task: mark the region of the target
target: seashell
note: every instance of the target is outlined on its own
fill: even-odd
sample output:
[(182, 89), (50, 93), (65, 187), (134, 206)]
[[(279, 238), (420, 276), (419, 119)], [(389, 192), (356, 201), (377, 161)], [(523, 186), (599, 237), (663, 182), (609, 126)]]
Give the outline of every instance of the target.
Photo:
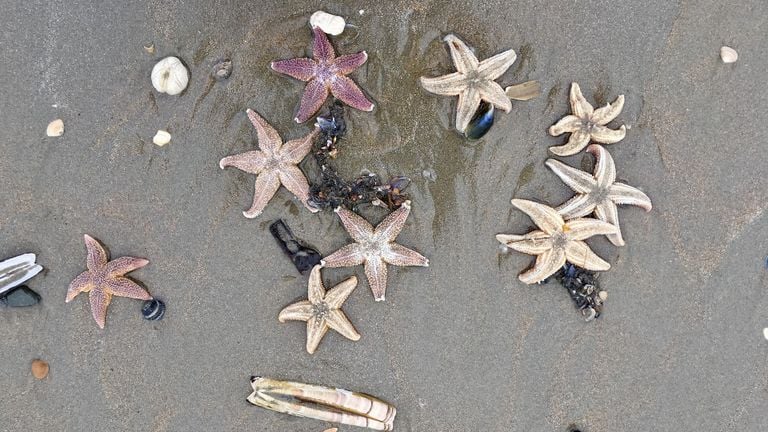
[(322, 257), (317, 250), (308, 246), (294, 236), (292, 232), (282, 219), (278, 219), (269, 226), (269, 230), (280, 246), (283, 251), (291, 260), (298, 271), (303, 274), (310, 270), (321, 261)]
[(168, 132), (164, 130), (158, 130), (154, 137), (153, 138), (153, 143), (161, 147), (167, 144), (171, 141), (171, 134)]
[(763, 334), (766, 340), (768, 340), (768, 327), (767, 327), (763, 329)]
[(720, 50), (720, 54), (722, 62), (727, 64), (736, 62), (738, 58), (738, 54), (736, 50), (732, 48), (727, 46), (723, 46)]
[(312, 28), (319, 27), (324, 33), (335, 36), (341, 34), (344, 30), (346, 23), (343, 17), (333, 15), (323, 11), (317, 11), (311, 15), (309, 23)]
[(37, 305), (41, 300), (41, 296), (37, 293), (25, 285), (21, 285), (12, 289), (1, 296), (0, 297), (0, 302), (6, 306), (11, 307), (27, 307)]
[(55, 137), (62, 136), (64, 132), (64, 124), (62, 119), (56, 119), (48, 124), (46, 131), (47, 137)]
[(465, 137), (472, 140), (476, 140), (484, 136), (491, 128), (494, 122), (495, 109), (493, 104), (482, 101), (475, 114), (464, 131)]
[(43, 267), (35, 263), (36, 255), (32, 253), (27, 253), (16, 257), (10, 258), (0, 262), (0, 295), (20, 285), (33, 277), (42, 271)]
[(48, 376), (49, 371), (49, 367), (48, 363), (44, 361), (39, 359), (34, 359), (31, 364), (31, 370), (32, 374), (36, 379), (41, 380)]
[(231, 74), (232, 70), (232, 61), (229, 59), (224, 59), (217, 62), (214, 66), (212, 72), (212, 76), (217, 80), (221, 81), (229, 78)]
[(151, 80), (154, 87), (159, 93), (166, 93), (170, 95), (176, 95), (182, 92), (187, 86), (189, 78), (189, 72), (179, 58), (171, 56), (159, 61), (153, 68), (151, 75)]
[(395, 407), (374, 397), (364, 394), (336, 388), (286, 381), (254, 376), (250, 380), (254, 392), (246, 398), (250, 403), (263, 408), (295, 416), (367, 428), (382, 431), (393, 431), (393, 423), (396, 413)]
[(511, 86), (505, 88), (505, 92), (508, 97), (513, 100), (526, 101), (537, 97), (541, 95), (541, 85), (539, 81), (533, 80), (534, 81), (529, 81), (519, 84)]
[(143, 48), (148, 54), (153, 55), (155, 52), (155, 47), (153, 43), (149, 43), (151, 44), (145, 45), (144, 44)]
[(157, 321), (161, 320), (164, 316), (165, 310), (166, 308), (165, 303), (158, 299), (152, 299), (144, 302), (142, 309), (142, 315), (144, 319), (148, 320)]

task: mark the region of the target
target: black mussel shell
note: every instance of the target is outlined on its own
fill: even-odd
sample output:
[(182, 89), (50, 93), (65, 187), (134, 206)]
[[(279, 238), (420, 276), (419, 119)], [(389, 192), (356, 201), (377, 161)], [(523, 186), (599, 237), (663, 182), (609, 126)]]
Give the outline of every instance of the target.
[(321, 257), (318, 251), (306, 245), (300, 240), (295, 237), (290, 229), (281, 218), (269, 225), (270, 232), (276, 240), (285, 254), (291, 259), (298, 271), (302, 274), (311, 269), (316, 265), (320, 263)]
[(155, 299), (145, 301), (142, 307), (142, 315), (144, 319), (150, 320), (157, 321), (162, 319), (164, 315), (166, 307), (164, 303), (161, 300)]
[(9, 307), (27, 307), (37, 305), (41, 300), (41, 296), (37, 293), (24, 285), (21, 285), (5, 293), (0, 298), (1, 303)]
[(493, 105), (484, 101), (482, 101), (473, 117), (464, 131), (464, 134), (468, 139), (475, 140), (479, 139), (487, 133), (494, 124), (495, 110)]

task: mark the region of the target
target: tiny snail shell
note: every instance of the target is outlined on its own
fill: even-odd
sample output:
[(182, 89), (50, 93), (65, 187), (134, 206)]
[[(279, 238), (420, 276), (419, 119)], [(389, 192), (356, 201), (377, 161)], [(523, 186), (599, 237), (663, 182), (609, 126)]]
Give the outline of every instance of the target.
[(171, 56), (160, 60), (154, 67), (151, 74), (151, 80), (154, 87), (159, 93), (166, 93), (170, 95), (176, 95), (182, 92), (187, 86), (189, 79), (189, 72), (182, 62), (176, 57)]
[(330, 14), (324, 11), (317, 11), (311, 15), (309, 22), (311, 27), (319, 27), (324, 33), (335, 36), (341, 34), (344, 30), (346, 23), (343, 17)]
[(161, 320), (163, 317), (166, 309), (165, 304), (161, 300), (155, 299), (145, 301), (142, 307), (142, 315), (144, 319), (156, 321)]

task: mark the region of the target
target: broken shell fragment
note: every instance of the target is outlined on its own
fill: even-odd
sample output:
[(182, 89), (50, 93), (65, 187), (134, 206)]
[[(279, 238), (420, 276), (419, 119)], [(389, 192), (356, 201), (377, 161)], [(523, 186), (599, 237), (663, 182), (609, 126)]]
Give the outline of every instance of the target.
[(254, 392), (246, 398), (250, 403), (263, 408), (295, 416), (367, 428), (382, 431), (393, 431), (393, 423), (396, 413), (395, 407), (374, 397), (364, 394), (336, 388), (286, 381), (254, 376), (250, 380)]
[(159, 61), (154, 67), (151, 73), (151, 80), (154, 88), (161, 93), (166, 93), (170, 95), (176, 95), (182, 92), (187, 86), (189, 78), (189, 72), (179, 58), (171, 56)]
[(36, 263), (36, 255), (32, 253), (26, 253), (0, 262), (0, 295), (20, 285), (33, 277), (42, 271), (43, 267)]
[(153, 55), (155, 52), (155, 47), (153, 43), (149, 43), (151, 44), (144, 45), (143, 48), (147, 54)]
[(231, 74), (232, 70), (232, 61), (229, 59), (224, 59), (219, 61), (214, 65), (212, 73), (213, 77), (217, 80), (221, 81), (229, 78)]
[(154, 137), (153, 138), (153, 143), (161, 147), (167, 144), (171, 141), (171, 134), (164, 130), (158, 130)]
[(720, 54), (722, 62), (727, 64), (736, 62), (738, 58), (738, 54), (736, 50), (732, 48), (727, 46), (723, 46), (720, 50)]
[(346, 25), (344, 18), (342, 17), (330, 14), (324, 11), (317, 11), (311, 15), (309, 22), (312, 28), (319, 27), (324, 33), (335, 36), (342, 33)]
[(34, 359), (31, 364), (31, 370), (32, 374), (36, 379), (41, 380), (47, 376), (49, 372), (49, 367), (48, 363), (44, 361), (39, 359)]
[(64, 132), (64, 124), (62, 119), (56, 119), (48, 124), (46, 131), (47, 137), (55, 137), (62, 136)]
[(540, 96), (541, 92), (541, 85), (539, 81), (533, 80), (534, 81), (529, 81), (519, 84), (511, 86), (505, 88), (505, 92), (508, 97), (513, 100), (526, 101)]

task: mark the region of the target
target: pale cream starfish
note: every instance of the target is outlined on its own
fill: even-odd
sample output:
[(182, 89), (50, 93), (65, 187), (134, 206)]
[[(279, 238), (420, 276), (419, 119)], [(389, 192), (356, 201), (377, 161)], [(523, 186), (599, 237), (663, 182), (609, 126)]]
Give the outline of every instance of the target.
[(247, 113), (250, 120), (256, 129), (259, 143), (261, 149), (223, 158), (219, 164), (222, 169), (228, 166), (232, 166), (248, 173), (257, 175), (252, 206), (242, 214), (248, 218), (254, 218), (261, 214), (263, 210), (282, 184), (304, 204), (306, 208), (313, 212), (319, 211), (308, 204), (309, 186), (307, 180), (298, 165), (311, 150), (313, 141), (319, 132), (317, 127), (309, 134), (302, 138), (289, 141), (284, 144), (277, 131), (255, 112), (248, 108)]
[(570, 102), (573, 113), (564, 117), (554, 125), (549, 128), (549, 135), (556, 136), (566, 133), (571, 133), (568, 141), (565, 145), (548, 148), (553, 153), (560, 156), (574, 155), (587, 146), (590, 140), (605, 144), (611, 144), (622, 140), (626, 134), (626, 128), (623, 124), (617, 131), (605, 126), (621, 112), (624, 102), (624, 96), (620, 94), (612, 104), (608, 103), (605, 107), (595, 109), (582, 95), (579, 85), (574, 82), (571, 87), (570, 94)]
[(583, 240), (596, 235), (613, 234), (617, 232), (617, 228), (606, 222), (590, 218), (578, 218), (567, 221), (554, 209), (543, 204), (521, 199), (513, 199), (511, 203), (530, 217), (539, 229), (523, 235), (499, 234), (496, 237), (498, 241), (512, 249), (537, 257), (534, 267), (520, 274), (518, 279), (527, 284), (539, 283), (556, 272), (565, 265), (566, 261), (588, 270), (603, 271), (610, 269), (610, 264), (595, 254)]
[(376, 301), (385, 301), (387, 278), (387, 264), (399, 266), (421, 266), (428, 267), (429, 260), (417, 252), (393, 242), (402, 229), (411, 209), (410, 201), (405, 201), (400, 208), (391, 213), (375, 228), (363, 218), (352, 212), (340, 207), (335, 210), (348, 233), (355, 242), (347, 245), (321, 260), (321, 265), (325, 267), (344, 267), (364, 264), (366, 276)]
[(547, 166), (578, 194), (556, 209), (566, 220), (589, 215), (594, 211), (597, 218), (613, 225), (617, 228), (617, 234), (607, 234), (608, 239), (616, 246), (623, 246), (625, 243), (620, 230), (617, 204), (626, 204), (638, 206), (649, 212), (652, 208), (652, 204), (648, 196), (640, 190), (622, 183), (615, 182), (616, 172), (614, 161), (606, 149), (596, 144), (587, 147), (586, 151), (594, 155), (596, 159), (594, 174), (590, 174), (566, 165), (559, 161), (552, 159), (546, 161)]
[(357, 286), (357, 278), (352, 276), (327, 291), (323, 285), (320, 265), (316, 265), (310, 272), (308, 284), (308, 299), (287, 306), (279, 313), (278, 320), (284, 322), (291, 320), (303, 321), (307, 322), (307, 335), (306, 348), (308, 353), (313, 354), (329, 328), (334, 330), (350, 340), (357, 341), (361, 337), (340, 307)]
[(514, 50), (507, 50), (481, 62), (477, 58), (466, 44), (453, 34), (449, 34), (443, 40), (448, 43), (455, 68), (457, 72), (435, 78), (421, 77), (420, 82), (423, 88), (434, 94), (458, 97), (455, 127), (460, 133), (464, 131), (483, 100), (506, 112), (510, 111), (512, 107), (511, 101), (499, 84), (495, 82), (514, 62), (516, 58)]

